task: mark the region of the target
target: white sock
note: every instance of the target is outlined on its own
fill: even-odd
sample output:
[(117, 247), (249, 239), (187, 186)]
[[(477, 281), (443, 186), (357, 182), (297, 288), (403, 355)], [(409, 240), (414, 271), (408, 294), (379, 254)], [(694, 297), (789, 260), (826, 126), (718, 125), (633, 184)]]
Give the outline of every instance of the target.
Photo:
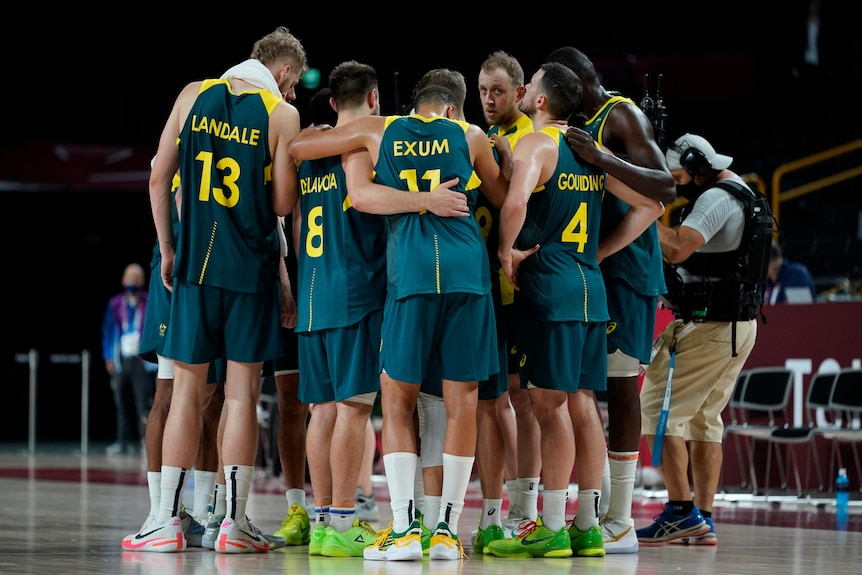
[(600, 517), (608, 512), (612, 493), (612, 486), (609, 459), (610, 457), (607, 452), (602, 476), (601, 491), (602, 494), (599, 511)]
[(491, 525), (495, 525), (502, 526), (501, 519), (502, 498), (498, 499), (483, 499), (482, 510), (479, 526), (480, 529), (486, 529)]
[(459, 521), (463, 510), (466, 493), (472, 473), (475, 457), (455, 456), (444, 452), (442, 455), (443, 459), (443, 485), (439, 521), (445, 521), (451, 533), (457, 535)]
[(159, 510), (157, 518), (157, 525), (162, 525), (168, 522), (172, 518), (179, 515), (184, 485), (188, 470), (183, 468), (162, 465), (161, 470), (161, 491)]
[(565, 488), (561, 490), (543, 490), (543, 496), (542, 517), (543, 525), (553, 532), (559, 531), (565, 527), (566, 523), (566, 505), (568, 492)]
[(619, 516), (630, 518), (632, 514), (632, 505), (633, 493), (639, 456), (639, 452), (609, 452), (610, 482), (611, 486), (610, 497), (608, 503), (609, 511)]
[(215, 485), (218, 475), (216, 471), (194, 470), (194, 495), (192, 511), (194, 517), (197, 521), (205, 524), (208, 516), (212, 510)]
[(416, 469), (414, 479), (414, 488), (413, 492), (415, 509), (421, 511), (424, 515), (427, 511), (426, 508), (428, 504), (425, 497), (424, 490), (424, 476), (422, 470), (422, 463), (421, 456), (417, 456)]
[(508, 510), (508, 519), (521, 519), (523, 516), (523, 508), (522, 504), (523, 494), (523, 480), (518, 478), (505, 481), (505, 487), (508, 494), (509, 503)]
[(331, 518), (329, 506), (321, 507), (314, 507), (315, 521), (315, 526), (320, 525), (329, 526)]
[(226, 516), (226, 498), (227, 488), (226, 484), (216, 484), (213, 499), (213, 516)]
[(439, 519), (440, 505), (442, 497), (440, 496), (436, 496), (426, 495), (425, 497), (427, 513), (423, 514), (422, 522), (425, 527), (432, 531), (436, 528)]
[(587, 531), (590, 527), (598, 525), (598, 505), (601, 495), (601, 491), (594, 489), (583, 489), (578, 491), (578, 503), (577, 514), (574, 521), (575, 526), (581, 531)]
[(227, 465), (223, 467), (226, 480), (227, 489), (226, 496), (226, 512), (225, 516), (230, 518), (240, 525), (246, 525), (246, 514), (248, 498), (250, 494), (254, 471), (254, 466), (236, 465)]
[(415, 517), (414, 498), (415, 477), (418, 457), (415, 453), (405, 452), (395, 452), (384, 455), (384, 467), (390, 494), (390, 502), (393, 519), (393, 531), (400, 533), (405, 532)]
[(540, 477), (532, 477), (530, 478), (524, 478), (522, 501), (522, 509), (524, 513), (524, 518), (530, 519), (535, 521), (538, 516), (538, 498)]
[(159, 510), (161, 494), (161, 472), (147, 472), (147, 481), (149, 493), (150, 507), (148, 518), (154, 519), (157, 517)]
[(289, 508), (292, 504), (297, 504), (305, 508), (306, 504), (306, 494), (304, 490), (297, 488), (285, 490), (285, 494)]
[(344, 532), (351, 528), (355, 519), (356, 519), (355, 508), (329, 507), (330, 517), (329, 523), (331, 527), (340, 532)]

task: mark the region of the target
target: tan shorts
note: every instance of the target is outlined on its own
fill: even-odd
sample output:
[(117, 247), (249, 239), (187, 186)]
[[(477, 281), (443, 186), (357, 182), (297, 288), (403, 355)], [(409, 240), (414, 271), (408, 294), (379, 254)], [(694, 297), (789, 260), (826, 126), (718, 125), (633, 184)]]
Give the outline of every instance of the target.
[[(729, 402), (737, 378), (754, 346), (757, 329), (756, 320), (736, 322), (736, 337), (737, 357), (732, 357), (732, 322), (706, 322), (698, 324), (677, 341), (672, 384), (672, 390), (666, 434), (696, 441), (721, 443), (724, 429), (721, 413)], [(685, 326), (680, 319), (670, 323), (661, 334), (661, 345), (651, 364), (647, 367), (640, 395), (642, 418), (641, 434), (654, 436), (664, 395), (670, 361), (670, 344)]]

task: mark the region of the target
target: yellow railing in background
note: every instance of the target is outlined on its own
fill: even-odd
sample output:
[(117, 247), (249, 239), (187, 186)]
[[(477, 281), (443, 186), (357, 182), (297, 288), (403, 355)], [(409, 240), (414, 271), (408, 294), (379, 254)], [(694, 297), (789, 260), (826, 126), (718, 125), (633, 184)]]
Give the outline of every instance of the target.
[(787, 174), (839, 156), (844, 155), (862, 148), (862, 140), (855, 140), (844, 144), (780, 166), (773, 172), (771, 191), (771, 205), (776, 218), (780, 223), (780, 207), (782, 202), (793, 199), (858, 176), (862, 175), (862, 163), (850, 169), (786, 190), (781, 190), (781, 179)]

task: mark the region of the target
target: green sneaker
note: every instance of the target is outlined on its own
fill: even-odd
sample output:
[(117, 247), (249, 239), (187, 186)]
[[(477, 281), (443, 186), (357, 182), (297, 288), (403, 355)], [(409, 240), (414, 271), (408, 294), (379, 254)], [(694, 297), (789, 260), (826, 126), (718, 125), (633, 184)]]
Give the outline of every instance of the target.
[(592, 526), (586, 531), (580, 531), (574, 524), (573, 520), (568, 530), (571, 542), (571, 549), (576, 556), (593, 557), (604, 557), (606, 554), (603, 543), (602, 532), (600, 526)]
[(474, 553), (490, 555), (491, 552), (488, 546), (491, 541), (505, 539), (505, 534), (502, 526), (493, 524), (484, 529), (478, 529), (472, 542), (472, 545)]
[(309, 543), (309, 549), (308, 554), (319, 556), (321, 555), (325, 539), (330, 526), (324, 525), (315, 525), (311, 533)]
[(420, 537), (423, 553), (424, 556), (428, 556), (430, 550), (432, 531), (426, 527), (424, 523), (419, 518), (420, 524), (420, 528), (421, 532)]
[(564, 527), (559, 531), (555, 532), (536, 522), (531, 522), (517, 537), (500, 539), (490, 541), (487, 547), (493, 555), (500, 557), (523, 558), (541, 557), (550, 558), (563, 558), (572, 556), (573, 552), (568, 530)]
[(346, 531), (340, 532), (332, 528), (326, 530), (324, 541), (322, 546), (321, 555), (328, 557), (363, 557), (363, 552), (366, 547), (374, 544), (378, 534), (370, 524), (359, 519), (355, 519), (352, 526)]
[(275, 536), (280, 537), (285, 540), (286, 544), (290, 546), (297, 546), (309, 544), (310, 538), (310, 521), (306, 510), (300, 504), (292, 504), (289, 508), (288, 514), (282, 523), (282, 527), (274, 533)]
[(423, 554), (421, 543), (421, 528), (418, 520), (414, 520), (403, 533), (394, 532), (391, 526), (380, 533), (374, 543), (363, 550), (363, 557), (367, 560), (397, 560), (418, 560), (422, 558)]

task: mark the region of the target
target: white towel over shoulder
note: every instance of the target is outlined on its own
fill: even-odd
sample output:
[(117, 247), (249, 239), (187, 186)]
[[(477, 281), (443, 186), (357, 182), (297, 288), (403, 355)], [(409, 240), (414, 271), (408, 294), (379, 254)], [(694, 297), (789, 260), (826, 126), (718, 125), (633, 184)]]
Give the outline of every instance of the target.
[(225, 72), (220, 79), (226, 79), (235, 78), (243, 80), (260, 88), (268, 90), (278, 97), (284, 98), (271, 71), (257, 59), (251, 58), (232, 67)]

